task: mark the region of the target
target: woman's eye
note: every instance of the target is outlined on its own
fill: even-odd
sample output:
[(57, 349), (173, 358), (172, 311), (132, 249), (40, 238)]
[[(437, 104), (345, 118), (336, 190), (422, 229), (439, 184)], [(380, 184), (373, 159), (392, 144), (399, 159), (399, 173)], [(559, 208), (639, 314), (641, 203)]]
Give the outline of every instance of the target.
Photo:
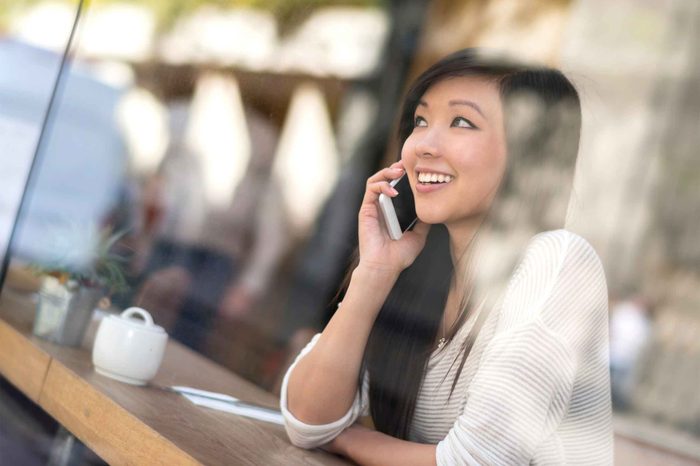
[(463, 117), (456, 117), (452, 122), (452, 126), (454, 127), (469, 128), (476, 128), (476, 126), (467, 119)]
[(414, 120), (414, 127), (423, 127), (427, 126), (427, 122), (423, 117), (419, 116), (416, 116)]

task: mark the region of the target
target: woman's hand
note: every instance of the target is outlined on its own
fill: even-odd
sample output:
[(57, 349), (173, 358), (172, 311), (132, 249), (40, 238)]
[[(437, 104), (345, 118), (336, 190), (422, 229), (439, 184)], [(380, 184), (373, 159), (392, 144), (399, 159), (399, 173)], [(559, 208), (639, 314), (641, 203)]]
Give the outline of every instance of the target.
[(404, 171), (401, 160), (373, 175), (368, 179), (365, 193), (359, 213), (359, 240), (360, 266), (375, 270), (390, 272), (396, 274), (411, 265), (424, 246), (430, 226), (419, 221), (412, 231), (407, 232), (398, 240), (391, 240), (381, 218), (378, 203), (379, 195), (383, 193), (388, 196), (393, 197), (397, 195), (396, 190), (390, 186), (389, 182), (404, 175)]

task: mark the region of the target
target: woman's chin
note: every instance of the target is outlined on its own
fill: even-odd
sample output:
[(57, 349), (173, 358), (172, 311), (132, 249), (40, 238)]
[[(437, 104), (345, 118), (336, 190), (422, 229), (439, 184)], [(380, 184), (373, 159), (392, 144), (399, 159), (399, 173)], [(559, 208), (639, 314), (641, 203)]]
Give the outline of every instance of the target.
[(418, 219), (423, 223), (431, 225), (445, 223), (446, 219), (444, 216), (438, 215), (434, 212), (427, 212), (423, 213), (419, 211), (417, 214)]
[(459, 216), (450, 215), (446, 212), (442, 212), (435, 209), (423, 209), (417, 208), (417, 217), (422, 222), (430, 225), (443, 224), (449, 228), (451, 226), (458, 226), (462, 224), (474, 224), (474, 222), (480, 223), (483, 219), (487, 212), (486, 210), (473, 212), (466, 212)]

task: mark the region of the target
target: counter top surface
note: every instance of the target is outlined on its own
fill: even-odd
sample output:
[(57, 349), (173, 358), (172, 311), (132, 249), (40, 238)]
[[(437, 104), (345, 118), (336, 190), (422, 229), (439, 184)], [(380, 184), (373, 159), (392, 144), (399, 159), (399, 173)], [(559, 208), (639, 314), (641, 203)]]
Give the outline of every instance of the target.
[(196, 406), (179, 394), (163, 390), (164, 386), (183, 385), (227, 394), (249, 402), (278, 409), (278, 398), (173, 340), (169, 341), (161, 368), (151, 384), (139, 387), (118, 382), (95, 373), (91, 360), (89, 334), (82, 348), (58, 346), (31, 335), (34, 307), (29, 297), (5, 290), (0, 298), (0, 373), (106, 461), (112, 464), (220, 464), (348, 465), (347, 461), (319, 450), (307, 451), (290, 445), (282, 426)]

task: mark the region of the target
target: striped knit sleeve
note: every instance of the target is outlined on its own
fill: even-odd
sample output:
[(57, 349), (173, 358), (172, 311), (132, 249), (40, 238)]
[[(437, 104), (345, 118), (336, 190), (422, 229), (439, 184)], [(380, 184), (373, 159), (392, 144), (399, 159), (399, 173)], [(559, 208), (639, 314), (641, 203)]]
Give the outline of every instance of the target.
[(300, 353), (285, 374), (281, 389), (280, 407), (284, 420), (286, 431), (291, 442), (295, 446), (308, 449), (318, 447), (330, 442), (344, 430), (351, 426), (361, 416), (366, 414), (368, 410), (368, 403), (366, 395), (368, 391), (368, 380), (365, 376), (362, 398), (359, 389), (354, 401), (344, 416), (331, 423), (319, 425), (313, 425), (305, 423), (296, 418), (288, 409), (287, 402), (287, 388), (290, 375), (299, 361), (310, 352), (320, 337), (320, 333), (314, 336), (304, 349)]
[[(436, 458), (438, 465), (529, 464), (540, 445), (548, 440), (567, 412), (580, 358), (586, 349), (585, 340), (592, 326), (607, 309), (607, 295), (602, 267), (593, 249), (581, 238), (565, 230), (540, 234), (534, 238), (507, 289), (495, 334), (484, 353), (478, 370), (469, 386), (465, 408), (446, 437), (438, 444)], [(564, 457), (555, 460), (556, 465), (565, 463)]]

